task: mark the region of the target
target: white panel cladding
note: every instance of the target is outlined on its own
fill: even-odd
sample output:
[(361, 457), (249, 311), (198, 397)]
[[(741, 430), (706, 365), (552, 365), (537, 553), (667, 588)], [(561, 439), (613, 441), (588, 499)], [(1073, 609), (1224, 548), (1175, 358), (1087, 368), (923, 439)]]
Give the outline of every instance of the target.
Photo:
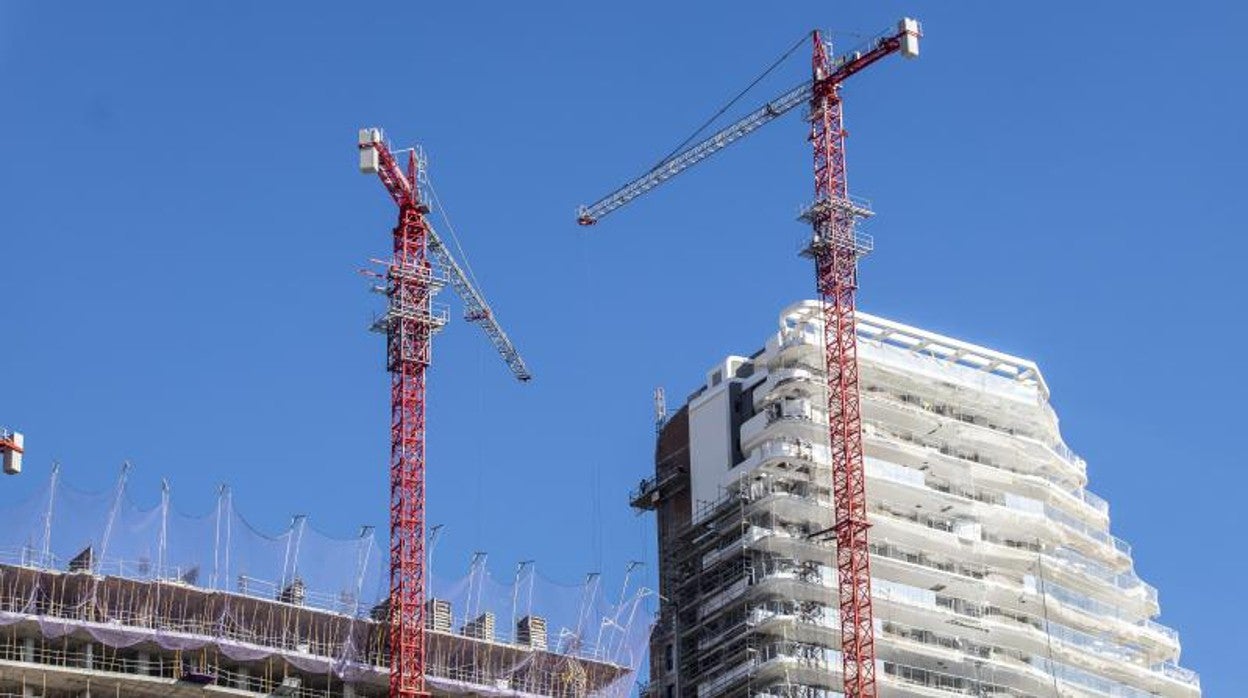
[(697, 521), (704, 506), (720, 500), (723, 489), (728, 484), (729, 470), (732, 463), (731, 407), (729, 399), (728, 383), (721, 380), (717, 385), (691, 401), (689, 407), (691, 486), (694, 519)]

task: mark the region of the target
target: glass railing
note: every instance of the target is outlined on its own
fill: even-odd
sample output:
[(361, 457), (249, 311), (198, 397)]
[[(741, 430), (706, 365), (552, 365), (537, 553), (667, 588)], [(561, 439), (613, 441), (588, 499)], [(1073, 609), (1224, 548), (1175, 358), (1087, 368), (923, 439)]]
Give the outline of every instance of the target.
[(1098, 543), (1109, 547), (1130, 557), (1131, 553), (1131, 548), (1129, 544), (1105, 531), (1089, 526), (1076, 518), (1058, 508), (1045, 504), (1044, 513), (1046, 517)]
[(1133, 571), (1123, 572), (1115, 572), (1071, 549), (1062, 546), (1050, 553), (1050, 557), (1066, 565), (1083, 574), (1113, 586), (1117, 589), (1130, 594), (1141, 594), (1154, 605), (1158, 602), (1157, 590), (1140, 579)]
[[(975, 426), (999, 434), (1012, 437), (1046, 447), (1056, 456), (1078, 472), (1086, 474), (1086, 462), (1061, 441), (1049, 442), (1023, 429), (1003, 426), (990, 421), (986, 416), (964, 412), (956, 407), (942, 403), (936, 403), (918, 396), (907, 394), (898, 394), (884, 390), (867, 388), (867, 396), (875, 396), (891, 404), (907, 406), (914, 410), (919, 410)], [(1094, 497), (1089, 503), (1103, 513), (1107, 513), (1107, 503)], [(1042, 477), (1055, 482), (1062, 479), (1046, 472)]]
[(1059, 441), (1050, 444), (1050, 448), (1058, 455), (1065, 460), (1073, 465), (1079, 463), (1082, 459), (1076, 454), (1063, 442)]
[(873, 556), (890, 559), (944, 572), (976, 580), (982, 580), (987, 574), (987, 567), (981, 566), (971, 566), (953, 562), (934, 559), (924, 552), (908, 550), (892, 544), (872, 543), (870, 549)]
[(830, 462), (830, 453), (826, 445), (796, 439), (784, 438), (774, 438), (763, 442), (752, 450), (750, 459), (759, 461), (771, 458), (790, 458), (803, 460), (827, 466)]
[(935, 600), (938, 606), (965, 617), (979, 619), (985, 618), (1002, 623), (1007, 623), (1030, 628), (1063, 645), (1076, 650), (1090, 652), (1109, 659), (1121, 661), (1130, 661), (1143, 667), (1148, 657), (1142, 649), (1132, 644), (1123, 642), (1107, 634), (1098, 636), (1082, 631), (1020, 611), (972, 602), (958, 597), (938, 595)]
[(951, 674), (918, 667), (910, 666), (888, 661), (882, 663), (883, 674), (898, 681), (954, 694), (1009, 697), (1014, 698), (1029, 698), (1030, 694), (1010, 687), (970, 677)]
[(1131, 550), (1129, 544), (1104, 531), (1088, 525), (1063, 510), (1035, 499), (1007, 492), (1000, 495), (993, 493), (970, 493), (957, 490), (950, 485), (928, 484), (923, 473), (914, 469), (869, 457), (866, 462), (868, 475), (874, 477), (917, 486), (924, 486), (937, 491), (954, 494), (990, 504), (996, 504), (1021, 512), (1044, 516), (1094, 541), (1130, 556)]
[(875, 424), (869, 433), (888, 439), (893, 439), (922, 448), (934, 450), (948, 457), (1000, 470), (1024, 478), (1033, 478), (1054, 485), (1063, 493), (1079, 499), (1070, 488), (1068, 481), (1058, 476), (1043, 470), (1032, 472), (1024, 472), (1016, 468), (1008, 467), (978, 452), (952, 448), (948, 443), (898, 428), (886, 428)]
[(878, 599), (917, 606), (933, 608), (937, 606), (936, 593), (930, 590), (916, 587), (888, 580), (872, 578), (872, 596)]
[(1087, 595), (1050, 581), (1043, 581), (1037, 587), (1035, 578), (1028, 576), (1024, 585), (1042, 592), (1064, 605), (1078, 609), (1095, 616), (1115, 618), (1133, 624), (1139, 622), (1139, 614), (1128, 612), (1116, 605), (1095, 599)]
[[(994, 606), (977, 604), (957, 597), (935, 596), (937, 605), (954, 613), (972, 618), (987, 618), (1032, 628), (1064, 646), (1083, 652), (1089, 652), (1108, 659), (1131, 664), (1199, 687), (1199, 675), (1195, 672), (1170, 662), (1149, 666), (1147, 662), (1149, 655), (1144, 649), (1136, 645), (1118, 640), (1107, 633), (1099, 636), (1017, 611), (1002, 609)], [(1143, 624), (1178, 642), (1178, 635), (1174, 630), (1151, 621)], [(1124, 695), (1136, 695), (1129, 693), (1109, 693), (1113, 696)], [(894, 600), (902, 601), (905, 597), (898, 597)], [(1128, 690), (1137, 690), (1130, 687), (1123, 687)]]
[(925, 476), (923, 472), (915, 469), (875, 458), (867, 457), (865, 461), (865, 469), (868, 476), (921, 487), (925, 486)]
[[(1059, 680), (1112, 696), (1121, 696), (1129, 698), (1141, 698), (1153, 695), (1133, 686), (1120, 683), (1080, 669), (1019, 650), (970, 641), (964, 638), (936, 633), (928, 629), (911, 626), (891, 621), (885, 621), (880, 628), (884, 634), (902, 640), (960, 652), (970, 657), (997, 661), (1010, 660), (1028, 665)], [(1169, 664), (1179, 680), (1194, 678), (1194, 672)], [(1133, 657), (1124, 655), (1115, 658), (1129, 662)], [(1062, 640), (1074, 640), (1073, 636)], [(1086, 639), (1091, 640), (1090, 636), (1083, 635)]]
[(1115, 698), (1155, 698), (1155, 694), (1138, 688), (1102, 677), (1066, 664), (1053, 661), (1043, 657), (1032, 656), (1031, 661), (1032, 665), (1060, 681), (1082, 687)]
[(1152, 620), (1146, 620), (1141, 625), (1156, 633), (1160, 634), (1172, 641), (1177, 646), (1179, 642), (1179, 636), (1177, 631), (1169, 627), (1156, 622)]
[(779, 343), (780, 348), (785, 349), (791, 348), (797, 346), (812, 346), (821, 347), (823, 343), (823, 334), (812, 331), (806, 331), (794, 329), (786, 329), (781, 331)]
[[(893, 601), (928, 606), (930, 599), (936, 599), (936, 605), (958, 614), (973, 618), (986, 618), (1029, 627), (1062, 645), (1080, 651), (1090, 652), (1106, 659), (1132, 664), (1141, 669), (1156, 672), (1194, 686), (1199, 686), (1199, 677), (1195, 672), (1172, 663), (1147, 666), (1147, 652), (1137, 646), (1118, 641), (1107, 635), (1098, 636), (1020, 612), (977, 604), (954, 597), (938, 596), (929, 591), (882, 580), (874, 580), (875, 596)], [(971, 643), (967, 654), (981, 657), (1003, 655), (1028, 663), (1060, 680), (1109, 695), (1133, 698), (1153, 695), (1135, 687), (1107, 679), (1058, 662), (1027, 655), (1019, 651)], [(948, 639), (938, 638), (929, 631), (923, 631), (916, 635), (909, 628), (893, 621), (882, 621), (881, 632), (918, 642), (952, 648)], [(946, 674), (928, 686), (939, 688), (975, 688), (973, 679)], [(924, 675), (903, 671), (898, 677), (913, 683), (913, 677)], [(920, 672), (928, 670), (908, 667)], [(1026, 695), (1016, 692), (1005, 695)], [(912, 590), (912, 594), (905, 593), (906, 588)]]
[(1098, 636), (1051, 621), (1042, 621), (1049, 637), (1063, 644), (1096, 654), (1109, 659), (1134, 663), (1142, 665), (1148, 660), (1147, 654), (1140, 648), (1133, 645), (1119, 642), (1109, 637)]
[(771, 388), (765, 388), (763, 394), (769, 393), (771, 389), (792, 380), (814, 380), (821, 377), (825, 368), (799, 362), (795, 362), (769, 369), (768, 382), (772, 384)]
[(1171, 662), (1166, 662), (1152, 666), (1153, 671), (1194, 687), (1199, 688), (1200, 684), (1199, 676), (1195, 671), (1178, 665)]
[(1102, 514), (1108, 515), (1109, 507), (1108, 502), (1102, 498), (1085, 489), (1079, 489), (1076, 494), (1086, 503)]

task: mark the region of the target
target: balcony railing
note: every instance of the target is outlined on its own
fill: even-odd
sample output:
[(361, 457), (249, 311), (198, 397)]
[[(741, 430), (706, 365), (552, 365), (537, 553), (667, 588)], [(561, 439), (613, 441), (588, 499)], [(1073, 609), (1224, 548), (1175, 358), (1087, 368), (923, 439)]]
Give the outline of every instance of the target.
[(1051, 553), (1050, 557), (1078, 574), (1085, 575), (1110, 585), (1122, 592), (1142, 596), (1152, 605), (1158, 605), (1158, 594), (1156, 588), (1142, 581), (1133, 571), (1123, 572), (1115, 572), (1069, 548), (1060, 547)]
[(1177, 646), (1179, 642), (1179, 636), (1177, 631), (1169, 627), (1156, 622), (1150, 619), (1141, 624), (1146, 628), (1153, 632), (1161, 635), (1172, 641)]
[(1194, 671), (1170, 662), (1165, 662), (1153, 666), (1152, 670), (1175, 680), (1197, 688), (1199, 688), (1200, 684), (1199, 675)]
[[(1045, 639), (1050, 640), (1079, 652), (1088, 652), (1110, 660), (1132, 664), (1140, 669), (1162, 674), (1190, 685), (1199, 686), (1199, 677), (1195, 672), (1172, 663), (1158, 664), (1150, 667), (1146, 664), (1148, 656), (1143, 650), (1112, 638), (1108, 633), (1098, 636), (1019, 611), (1003, 609), (992, 605), (975, 603), (956, 597), (936, 595), (936, 605), (958, 615), (976, 619), (987, 619), (997, 622), (1030, 629)], [(909, 600), (905, 594), (891, 594), (887, 596), (891, 601), (923, 606), (929, 605), (920, 598)], [(1159, 631), (1178, 640), (1173, 630), (1150, 622)], [(876, 580), (877, 596), (881, 586), (885, 584), (884, 580)], [(1120, 695), (1135, 695), (1128, 692)]]

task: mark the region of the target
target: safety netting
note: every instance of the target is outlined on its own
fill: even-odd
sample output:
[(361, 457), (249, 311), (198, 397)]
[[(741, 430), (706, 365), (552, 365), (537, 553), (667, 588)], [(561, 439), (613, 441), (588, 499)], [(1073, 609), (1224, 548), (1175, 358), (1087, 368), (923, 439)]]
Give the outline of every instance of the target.
[[(0, 625), (36, 617), (46, 637), (82, 631), (108, 646), (125, 647), (143, 641), (178, 650), (211, 644), (237, 660), (273, 655), (351, 680), (387, 666), (387, 550), (366, 527), (356, 539), (335, 539), (317, 531), (300, 515), (282, 532), (270, 535), (254, 528), (235, 510), (228, 488), (221, 488), (212, 511), (196, 517), (180, 513), (172, 506), (168, 487), (162, 487), (160, 504), (146, 509), (136, 505), (128, 494), (125, 470), (113, 490), (86, 493), (65, 484), (55, 469), (43, 490), (8, 509), (0, 535)], [(543, 695), (625, 695), (645, 654), (656, 602), (654, 593), (628, 583), (607, 590), (599, 575), (588, 575), (581, 584), (564, 585), (543, 577), (532, 563), (521, 563), (503, 580), (491, 573), (484, 557), (479, 555), (462, 575), (431, 575), (426, 625), (432, 632), (427, 661), (431, 678), (444, 691), (480, 692), (482, 682)]]
[(365, 614), (385, 594), (385, 548), (378, 545), (371, 529), (364, 529), (358, 538), (345, 540), (329, 537), (309, 527), (305, 517), (295, 516), (286, 531), (270, 535), (253, 528), (234, 508), (229, 488), (221, 488), (212, 511), (198, 516), (182, 514), (171, 505), (168, 486), (163, 486), (159, 505), (143, 509), (129, 497), (124, 469), (116, 487), (112, 491), (84, 492), (65, 483), (55, 471), (42, 491), (13, 508), (0, 535), (0, 562), (59, 571), (88, 571), (97, 575), (148, 581), (175, 581), (201, 588), (271, 599), (283, 598), (311, 607), (349, 615)]

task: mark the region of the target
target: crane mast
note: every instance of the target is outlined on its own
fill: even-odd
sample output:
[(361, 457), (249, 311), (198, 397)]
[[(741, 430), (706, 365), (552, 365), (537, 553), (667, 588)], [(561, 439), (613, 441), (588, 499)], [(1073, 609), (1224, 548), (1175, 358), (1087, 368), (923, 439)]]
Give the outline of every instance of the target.
[(856, 232), (857, 220), (872, 213), (850, 198), (846, 176), (845, 136), (840, 88), (844, 80), (895, 52), (909, 58), (918, 56), (919, 22), (905, 17), (895, 31), (875, 38), (863, 49), (833, 60), (819, 31), (813, 32), (812, 80), (787, 91), (726, 128), (668, 158), (648, 172), (578, 211), (578, 224), (589, 225), (799, 105), (808, 103), (814, 171), (814, 200), (801, 216), (812, 226), (810, 242), (803, 254), (814, 259), (817, 289), (823, 308), (827, 407), (835, 525), (814, 535), (835, 538), (845, 698), (877, 698), (864, 459), (862, 437), (855, 315), (858, 258), (870, 250), (870, 241)]
[(393, 257), (376, 276), (386, 282), (378, 289), (388, 297), (387, 311), (373, 324), (373, 329), (386, 335), (387, 369), (391, 377), (390, 472), (390, 581), (388, 602), (390, 663), (389, 688), (390, 698), (411, 698), (430, 695), (425, 680), (426, 637), (425, 633), (426, 569), (425, 539), (426, 371), (431, 361), (431, 336), (447, 322), (448, 312), (433, 303), (434, 294), (448, 281), (464, 302), (466, 319), (481, 325), (517, 379), (527, 382), (531, 377), (525, 363), (495, 319), (491, 308), (426, 220), (429, 209), (417, 185), (423, 164), (415, 151), (410, 151), (405, 173), (377, 129), (362, 129), (359, 134), (360, 168), (365, 174), (377, 174), (399, 209), (398, 221), (393, 231)]

